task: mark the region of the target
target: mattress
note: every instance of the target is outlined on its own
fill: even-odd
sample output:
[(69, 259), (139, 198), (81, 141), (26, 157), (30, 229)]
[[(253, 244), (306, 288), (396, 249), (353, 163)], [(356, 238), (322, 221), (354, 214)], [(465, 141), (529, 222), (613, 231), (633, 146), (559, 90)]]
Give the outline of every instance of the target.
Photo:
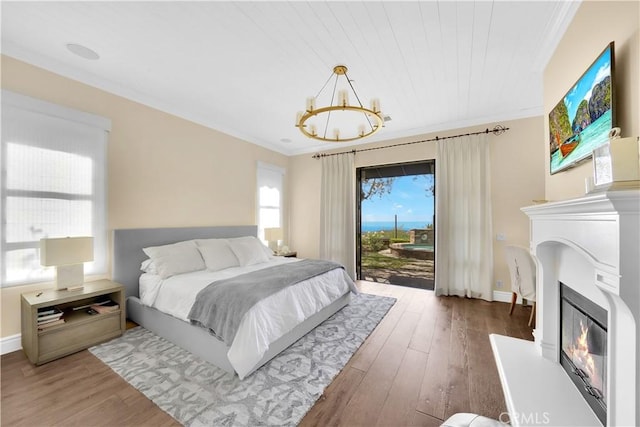
[[(270, 344), (302, 322), (346, 293), (355, 289), (351, 280), (342, 269), (336, 269), (284, 289), (263, 300), (248, 311), (243, 318), (237, 333), (226, 355), (241, 379), (242, 379), (266, 352)], [(204, 270), (177, 275), (163, 280), (157, 275), (145, 273), (140, 278), (140, 298), (142, 303), (189, 323), (188, 314), (199, 291), (211, 283), (215, 281), (274, 266), (299, 261), (295, 258), (275, 257), (268, 262), (244, 267), (235, 267), (213, 272)]]

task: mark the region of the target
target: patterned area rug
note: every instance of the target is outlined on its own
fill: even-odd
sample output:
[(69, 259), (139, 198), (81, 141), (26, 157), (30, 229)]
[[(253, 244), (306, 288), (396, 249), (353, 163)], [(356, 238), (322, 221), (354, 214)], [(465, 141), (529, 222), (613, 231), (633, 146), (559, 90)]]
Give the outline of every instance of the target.
[(190, 353), (141, 327), (130, 329), (121, 337), (88, 349), (128, 382), (183, 425), (194, 426), (238, 426), (297, 425), (395, 302), (393, 298), (360, 293), (345, 307), (255, 372), (243, 380), (203, 361)]

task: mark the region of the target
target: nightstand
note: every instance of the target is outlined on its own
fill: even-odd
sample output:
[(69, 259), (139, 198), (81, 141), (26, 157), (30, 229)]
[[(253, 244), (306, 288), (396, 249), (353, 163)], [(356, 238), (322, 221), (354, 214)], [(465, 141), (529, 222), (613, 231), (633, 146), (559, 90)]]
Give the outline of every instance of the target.
[[(125, 293), (123, 285), (107, 280), (99, 280), (85, 283), (83, 288), (74, 291), (50, 289), (37, 292), (25, 293), (21, 295), (21, 337), (23, 350), (31, 362), (38, 365), (48, 362), (122, 335), (125, 329)], [(40, 329), (38, 325), (38, 309), (55, 308), (62, 310), (64, 322)], [(120, 306), (118, 310), (102, 314), (88, 314), (89, 305), (109, 298)]]

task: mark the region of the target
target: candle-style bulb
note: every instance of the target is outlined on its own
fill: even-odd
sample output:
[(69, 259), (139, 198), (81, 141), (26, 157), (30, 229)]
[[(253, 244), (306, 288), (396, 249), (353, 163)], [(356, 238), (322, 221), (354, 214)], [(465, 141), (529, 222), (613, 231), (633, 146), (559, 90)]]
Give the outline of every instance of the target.
[(315, 98), (311, 97), (308, 97), (306, 101), (306, 109), (308, 112), (312, 112), (315, 108)]
[(338, 93), (338, 103), (339, 105), (344, 107), (348, 105), (349, 105), (348, 95), (348, 91), (346, 90), (340, 90)]
[(376, 114), (380, 112), (380, 103), (379, 99), (376, 98), (371, 100), (371, 110), (375, 112)]

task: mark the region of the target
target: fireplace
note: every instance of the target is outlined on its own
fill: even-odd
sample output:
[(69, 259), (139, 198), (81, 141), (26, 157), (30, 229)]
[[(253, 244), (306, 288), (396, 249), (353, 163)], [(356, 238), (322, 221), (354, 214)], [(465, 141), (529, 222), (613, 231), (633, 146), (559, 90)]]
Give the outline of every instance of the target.
[[(599, 192), (580, 198), (531, 206), (522, 209), (530, 218), (530, 249), (536, 260), (537, 271), (536, 296), (537, 317), (533, 343), (495, 334), (490, 337), (510, 417), (514, 426), (531, 425), (535, 415), (548, 425), (579, 426), (640, 426), (640, 331), (640, 192), (639, 188)], [(578, 341), (585, 340), (594, 366), (562, 366), (569, 361), (576, 365)], [(564, 297), (575, 294), (584, 298), (573, 299), (560, 298), (561, 292)], [(571, 326), (561, 330), (561, 322)], [(602, 398), (589, 403), (592, 397)]]
[(606, 426), (607, 345), (607, 311), (564, 284), (560, 282), (560, 363), (600, 421)]

